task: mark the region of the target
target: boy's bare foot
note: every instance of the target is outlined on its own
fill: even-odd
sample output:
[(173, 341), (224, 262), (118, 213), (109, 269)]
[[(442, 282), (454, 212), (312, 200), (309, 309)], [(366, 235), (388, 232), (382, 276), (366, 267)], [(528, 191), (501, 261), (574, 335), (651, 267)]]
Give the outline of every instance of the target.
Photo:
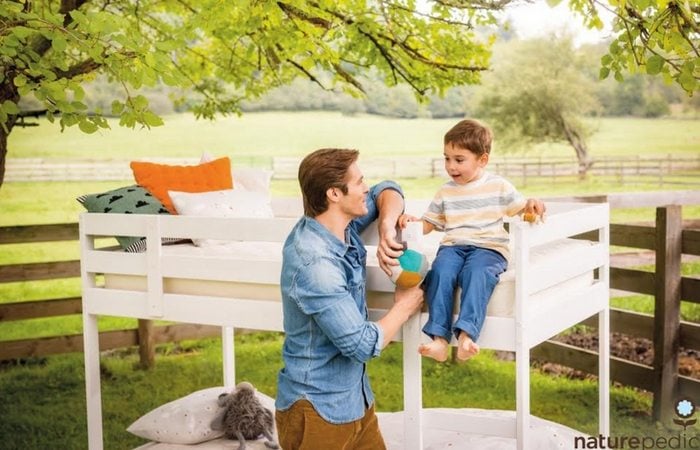
[(418, 351), (421, 355), (432, 358), (439, 362), (443, 362), (447, 360), (449, 351), (449, 347), (448, 343), (445, 339), (441, 338), (435, 338), (433, 341), (427, 344), (423, 344), (419, 346)]
[(481, 348), (465, 333), (461, 332), (458, 341), (457, 358), (460, 360), (467, 360), (478, 354)]

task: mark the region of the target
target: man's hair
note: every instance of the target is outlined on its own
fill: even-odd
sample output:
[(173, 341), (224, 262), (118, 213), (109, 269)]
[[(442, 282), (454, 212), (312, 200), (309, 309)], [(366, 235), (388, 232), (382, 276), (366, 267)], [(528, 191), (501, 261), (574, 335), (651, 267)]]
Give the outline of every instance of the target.
[(348, 191), (346, 176), (348, 169), (358, 158), (359, 150), (349, 149), (325, 148), (312, 152), (303, 159), (299, 167), (298, 176), (303, 198), (304, 214), (311, 217), (315, 217), (327, 210), (329, 205), (326, 195), (327, 190), (334, 187), (339, 189), (346, 195)]
[(484, 124), (476, 120), (470, 119), (466, 119), (459, 122), (448, 131), (444, 137), (444, 145), (450, 144), (461, 149), (470, 151), (478, 156), (490, 153), (493, 135), (490, 129)]

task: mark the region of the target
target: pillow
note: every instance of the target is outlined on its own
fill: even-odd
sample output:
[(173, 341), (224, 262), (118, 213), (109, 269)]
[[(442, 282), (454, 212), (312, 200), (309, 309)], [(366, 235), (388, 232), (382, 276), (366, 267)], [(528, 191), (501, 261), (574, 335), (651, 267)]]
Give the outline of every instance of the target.
[(225, 157), (199, 165), (189, 166), (170, 165), (133, 161), (130, 165), (137, 183), (158, 198), (171, 213), (176, 213), (168, 194), (169, 190), (189, 192), (202, 192), (233, 188), (229, 158)]
[[(270, 182), (274, 171), (248, 167), (232, 167), (231, 171), (233, 182), (233, 186), (236, 190), (241, 187), (249, 191), (264, 193), (268, 196), (270, 195)], [(204, 152), (201, 157), (200, 163), (205, 163), (214, 160), (213, 156), (207, 152)]]
[[(87, 211), (95, 213), (153, 214), (170, 214), (162, 203), (142, 187), (134, 185), (100, 193), (80, 196), (76, 200), (84, 206)], [(144, 237), (133, 236), (115, 236), (119, 244), (126, 252), (137, 252), (145, 250), (146, 242)], [(163, 238), (163, 243), (170, 243), (181, 240), (169, 238)]]
[[(212, 422), (224, 410), (218, 406), (218, 396), (229, 391), (223, 387), (212, 387), (195, 392), (160, 406), (140, 417), (127, 428), (128, 432), (143, 438), (155, 441), (172, 444), (196, 444), (223, 436), (223, 430), (214, 430), (210, 427)], [(274, 412), (274, 399), (256, 390), (256, 395), (264, 406)]]
[[(173, 191), (168, 191), (178, 214), (190, 216), (222, 217), (237, 218), (270, 218), (274, 217), (269, 198), (265, 194), (258, 192), (253, 192), (240, 188), (200, 193), (193, 193)], [(195, 245), (201, 247), (226, 244), (228, 240), (204, 239), (192, 239)]]

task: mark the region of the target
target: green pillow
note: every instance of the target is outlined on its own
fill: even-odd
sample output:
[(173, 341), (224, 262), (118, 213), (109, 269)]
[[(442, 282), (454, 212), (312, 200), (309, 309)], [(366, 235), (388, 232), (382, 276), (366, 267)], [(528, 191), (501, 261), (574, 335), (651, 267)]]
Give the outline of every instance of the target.
[[(92, 194), (80, 196), (76, 200), (82, 204), (88, 212), (99, 213), (153, 214), (169, 214), (169, 212), (159, 200), (150, 194), (147, 190), (140, 186), (136, 185), (132, 185), (97, 194)], [(145, 250), (145, 238), (141, 237), (125, 236), (115, 236), (119, 244), (126, 252), (137, 252)], [(169, 241), (179, 241), (179, 239), (165, 238)]]

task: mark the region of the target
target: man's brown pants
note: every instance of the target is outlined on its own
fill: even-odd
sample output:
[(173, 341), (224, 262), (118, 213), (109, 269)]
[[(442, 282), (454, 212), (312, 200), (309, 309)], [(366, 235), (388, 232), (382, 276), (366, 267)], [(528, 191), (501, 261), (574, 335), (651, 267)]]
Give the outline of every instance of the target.
[(309, 401), (305, 400), (298, 400), (288, 409), (284, 411), (277, 410), (275, 416), (280, 446), (285, 450), (385, 450), (386, 446), (378, 426), (378, 420), (373, 406), (367, 410), (363, 418), (344, 424), (333, 424), (326, 421), (318, 414)]

